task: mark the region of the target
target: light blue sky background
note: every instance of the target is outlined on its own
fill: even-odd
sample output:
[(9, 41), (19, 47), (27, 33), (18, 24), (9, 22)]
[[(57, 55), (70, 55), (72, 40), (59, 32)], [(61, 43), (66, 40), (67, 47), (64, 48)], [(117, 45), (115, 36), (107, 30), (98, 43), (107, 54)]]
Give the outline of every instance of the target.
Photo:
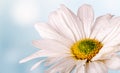
[[(120, 16), (120, 0), (81, 0), (0, 0), (0, 73), (43, 73), (44, 69), (47, 69), (42, 65), (38, 68), (33, 71), (30, 71), (31, 66), (35, 63), (41, 59), (36, 59), (23, 64), (19, 64), (19, 60), (37, 51), (38, 49), (34, 47), (33, 46), (31, 42), (32, 42), (32, 40), (40, 39), (40, 37), (34, 28), (33, 25), (38, 22), (43, 22), (47, 21), (48, 17), (48, 14), (52, 11), (58, 8), (60, 4), (64, 4), (76, 13), (79, 6), (80, 6), (83, 4), (90, 4), (93, 6), (95, 13), (95, 17), (106, 14), (106, 13), (110, 13), (114, 15)], [(120, 73), (120, 71), (112, 71), (112, 70), (108, 72), (111, 73)]]

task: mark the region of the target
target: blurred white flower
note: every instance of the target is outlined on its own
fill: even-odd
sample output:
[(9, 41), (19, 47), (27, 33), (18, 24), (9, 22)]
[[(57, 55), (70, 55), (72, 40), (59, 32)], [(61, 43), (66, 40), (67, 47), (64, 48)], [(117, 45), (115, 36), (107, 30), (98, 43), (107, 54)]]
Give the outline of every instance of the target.
[(13, 5), (13, 6), (11, 10), (11, 15), (14, 22), (17, 22), (23, 24), (29, 24), (36, 20), (38, 18), (39, 14), (40, 14), (38, 10), (40, 9), (37, 7), (37, 3), (35, 1), (27, 0), (21, 0), (17, 2)]
[(94, 15), (93, 10), (91, 6), (85, 4), (78, 9), (78, 13), (76, 16), (73, 12), (63, 5), (60, 6), (62, 7), (50, 14), (48, 23), (40, 23), (35, 25), (35, 27), (39, 33), (43, 38), (44, 39), (33, 41), (33, 44), (38, 48), (41, 50), (32, 55), (20, 61), (21, 63), (29, 61), (29, 60), (41, 57), (47, 57), (47, 58), (42, 60), (34, 65), (32, 68), (32, 70), (39, 66), (42, 62), (45, 62), (47, 66), (51, 66), (50, 67), (46, 72), (47, 73), (58, 73), (56, 72), (63, 73), (71, 73), (72, 70), (73, 72), (74, 73), (108, 73), (108, 68), (111, 69), (120, 69), (120, 56), (118, 56), (116, 52), (120, 51), (119, 47), (120, 41), (120, 33), (119, 35), (120, 29), (120, 17), (115, 17), (109, 14), (104, 15), (99, 17), (94, 21)]

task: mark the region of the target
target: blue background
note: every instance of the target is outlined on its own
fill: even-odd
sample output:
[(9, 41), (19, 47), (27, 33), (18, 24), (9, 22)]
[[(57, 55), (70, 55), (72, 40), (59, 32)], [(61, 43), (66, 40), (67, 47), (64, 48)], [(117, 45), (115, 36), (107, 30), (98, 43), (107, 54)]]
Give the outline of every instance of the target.
[[(48, 16), (51, 11), (53, 11), (58, 8), (60, 4), (64, 4), (74, 12), (76, 13), (79, 6), (80, 6), (83, 4), (90, 4), (93, 6), (95, 13), (95, 17), (106, 14), (106, 13), (110, 13), (114, 15), (120, 16), (120, 0), (81, 0), (0, 0), (0, 73), (43, 73), (44, 69), (46, 69), (43, 65), (39, 66), (40, 67), (32, 71), (30, 71), (31, 66), (38, 61), (40, 60), (38, 59), (36, 59), (23, 64), (19, 64), (19, 61), (23, 58), (24, 58), (37, 51), (38, 49), (34, 47), (33, 46), (31, 42), (32, 42), (32, 40), (40, 39), (40, 37), (36, 31), (34, 27), (34, 24), (38, 22), (45, 22), (48, 20)], [(109, 70), (109, 73), (120, 73), (120, 71), (115, 71)]]

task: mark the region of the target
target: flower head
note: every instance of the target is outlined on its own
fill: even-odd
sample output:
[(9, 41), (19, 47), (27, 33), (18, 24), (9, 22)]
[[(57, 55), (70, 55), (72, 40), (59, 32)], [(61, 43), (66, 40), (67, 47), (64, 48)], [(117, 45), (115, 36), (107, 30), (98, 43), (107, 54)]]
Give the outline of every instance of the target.
[(33, 41), (33, 44), (38, 48), (40, 48), (40, 50), (34, 54), (20, 61), (22, 63), (30, 60), (33, 59), (41, 57), (47, 57), (46, 59), (40, 60), (42, 61), (36, 63), (32, 68), (33, 69), (40, 65), (43, 62), (45, 62), (47, 66), (51, 66), (50, 67), (46, 72), (47, 73), (71, 73), (69, 72), (78, 73), (108, 73), (108, 69), (120, 69), (120, 56), (116, 53), (120, 51), (119, 47), (120, 41), (120, 17), (116, 17), (112, 15), (108, 14), (104, 15), (99, 17), (94, 20), (94, 15), (92, 7), (90, 5), (84, 4), (86, 5), (82, 5), (78, 10), (77, 16), (69, 9), (63, 5), (57, 10), (51, 13), (49, 17), (49, 21), (46, 23), (40, 23), (35, 25), (35, 27), (43, 39), (39, 40)]

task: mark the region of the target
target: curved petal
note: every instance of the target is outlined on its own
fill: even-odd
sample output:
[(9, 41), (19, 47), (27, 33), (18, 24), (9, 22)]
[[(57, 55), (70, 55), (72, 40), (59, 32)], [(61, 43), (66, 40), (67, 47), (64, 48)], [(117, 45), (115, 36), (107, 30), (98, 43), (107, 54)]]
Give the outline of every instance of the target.
[(34, 46), (43, 50), (54, 52), (58, 52), (61, 53), (59, 52), (64, 53), (69, 53), (70, 51), (69, 47), (71, 46), (67, 46), (57, 41), (49, 39), (41, 39), (43, 40), (39, 40), (33, 41), (33, 44)]
[(45, 39), (51, 39), (56, 40), (68, 46), (72, 44), (74, 42), (72, 40), (64, 37), (60, 34), (59, 33), (59, 32), (55, 30), (51, 27), (50, 28), (49, 24), (41, 23), (39, 23), (35, 25), (36, 30), (37, 30), (41, 37), (43, 37)]
[(120, 52), (120, 44), (116, 46), (115, 52)]
[(75, 68), (74, 73), (85, 73), (86, 71), (85, 67), (86, 63), (86, 60), (81, 60), (79, 61), (78, 61)]
[(108, 35), (108, 32), (109, 34), (112, 29), (111, 27), (114, 27), (110, 25), (109, 21), (112, 17), (112, 15), (108, 14), (106, 15), (104, 15), (97, 18), (93, 26), (92, 27), (92, 31), (90, 37), (92, 38), (99, 39), (97, 40), (101, 41), (106, 37), (104, 36)]
[(97, 18), (96, 23), (95, 21), (95, 25), (94, 23), (92, 30), (93, 29), (92, 31), (91, 38), (93, 38), (97, 39), (103, 43), (105, 47), (108, 47), (118, 45), (120, 42), (118, 41), (120, 37), (120, 33), (119, 35), (120, 29), (120, 17), (113, 17), (112, 15), (108, 14)]
[[(45, 64), (47, 66), (53, 65), (55, 63), (59, 61), (64, 58), (64, 56), (60, 56), (60, 57), (50, 57), (46, 59)], [(65, 57), (66, 57), (66, 56)]]
[(96, 61), (94, 62), (89, 62), (87, 65), (87, 72), (85, 73), (108, 73), (108, 69), (107, 68), (102, 62)]
[(81, 25), (82, 24), (80, 20), (78, 18), (73, 12), (63, 5), (61, 5), (61, 8), (60, 8), (56, 11), (52, 13), (49, 17), (49, 23), (52, 27), (58, 31), (59, 31), (60, 34), (65, 36), (66, 37), (75, 41), (79, 40), (82, 36), (83, 34), (81, 31), (83, 30), (79, 28), (82, 28)]
[(108, 68), (115, 70), (120, 70), (120, 56), (111, 56), (113, 57), (108, 60), (105, 60), (105, 63)]
[[(48, 39), (50, 40), (46, 39), (48, 40), (43, 39), (45, 40), (34, 41), (33, 44), (37, 47), (41, 49), (43, 50), (41, 50), (26, 58), (20, 61), (20, 63), (22, 63), (36, 58), (41, 57), (57, 57), (62, 55), (63, 56), (70, 56), (70, 49), (64, 45), (56, 41), (52, 40)], [(47, 46), (46, 47), (46, 45), (47, 45)]]
[(105, 42), (105, 45), (111, 46), (109, 45), (114, 46), (120, 44), (120, 40), (119, 42), (120, 38), (120, 17), (115, 17), (111, 19), (110, 22), (110, 23), (113, 27), (113, 29), (108, 36), (107, 35), (103, 41), (104, 44)]
[(42, 60), (38, 62), (32, 66), (31, 71), (38, 67), (39, 65), (45, 61), (46, 60)]
[(74, 67), (76, 62), (74, 61), (76, 60), (74, 60), (69, 57), (65, 58), (52, 65), (46, 72), (47, 73), (55, 73), (59, 72), (66, 73), (70, 73), (70, 72)]
[(91, 28), (94, 21), (94, 17), (93, 8), (89, 5), (86, 4), (82, 6), (78, 9), (78, 16), (84, 25), (84, 30), (87, 38), (88, 37), (89, 37), (91, 32)]
[(102, 48), (101, 49), (98, 54), (95, 54), (97, 55), (92, 58), (92, 61), (99, 60), (103, 60), (111, 58), (111, 57), (113, 54), (114, 53), (117, 51), (115, 49), (118, 47), (104, 47)]
[(84, 65), (78, 68), (79, 70), (75, 73), (86, 73), (86, 69)]
[[(20, 63), (23, 63), (31, 60), (36, 58), (43, 57), (53, 57), (58, 56), (58, 54), (49, 52), (44, 50), (41, 50), (37, 52), (21, 60)], [(59, 56), (60, 56), (60, 55), (59, 54)]]
[[(45, 73), (55, 73), (58, 72), (59, 70), (61, 70), (61, 68), (55, 68), (68, 62), (67, 61), (69, 61), (69, 60), (67, 60), (68, 58), (63, 58), (62, 60), (58, 61), (58, 62), (53, 64), (50, 68), (48, 68), (48, 70), (45, 71)], [(63, 66), (64, 67), (64, 66)], [(63, 69), (63, 68), (62, 69)]]

